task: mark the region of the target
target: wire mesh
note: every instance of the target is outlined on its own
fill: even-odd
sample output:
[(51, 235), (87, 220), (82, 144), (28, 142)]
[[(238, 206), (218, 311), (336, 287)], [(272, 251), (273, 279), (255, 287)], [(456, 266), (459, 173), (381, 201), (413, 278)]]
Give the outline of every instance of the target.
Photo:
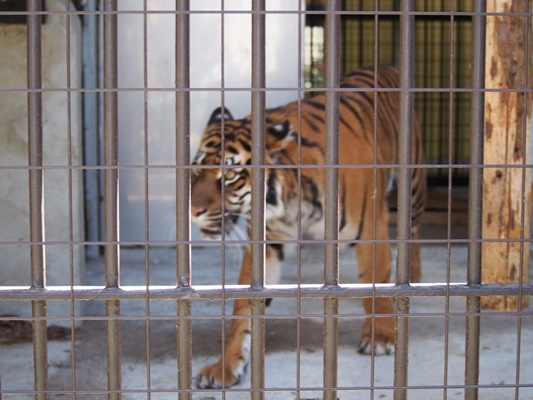
[[(0, 66), (0, 105), (7, 110), (2, 123), (6, 141), (0, 162), (7, 224), (1, 231), (0, 247), (5, 263), (0, 282), (0, 398), (219, 399), (350, 399), (405, 398), (525, 399), (533, 396), (532, 357), (526, 350), (533, 344), (533, 313), (527, 309), (527, 296), (533, 295), (533, 284), (529, 283), (530, 157), (516, 163), (484, 164), (483, 152), (486, 127), (484, 95), (520, 93), (524, 108), (521, 137), (512, 149), (529, 152), (531, 89), (528, 72), (514, 87), (486, 88), (486, 20), (512, 18), (527, 26), (522, 51), (531, 60), (531, 5), (527, 0), (504, 12), (487, 11), (483, 2), (373, 1), (294, 1), (254, 0), (251, 4), (234, 0), (157, 2), (108, 0), (83, 2), (29, 0), (26, 6), (0, 7), (0, 40), (15, 56)], [(200, 238), (192, 223), (191, 180), (197, 168), (191, 156), (199, 142), (195, 122), (199, 114), (205, 123), (214, 100), (226, 110), (245, 99), (250, 114), (252, 199), (250, 237), (246, 226), (211, 243)], [(359, 89), (339, 87), (340, 73), (364, 65), (384, 62), (401, 66), (400, 88), (372, 88), (369, 97), (399, 91), (401, 108), (398, 164), (339, 164), (339, 131), (343, 123), (339, 96)], [(341, 169), (366, 170), (375, 177), (368, 207), (377, 210), (377, 176), (393, 167), (398, 169), (397, 203), (390, 225), (391, 239), (340, 237), (345, 195), (338, 179)], [(305, 101), (314, 94), (324, 94), (325, 156), (322, 165), (305, 162), (310, 143), (296, 134), (297, 158), (290, 167), (265, 159), (270, 107), (281, 106), (287, 94), (298, 108), (298, 126), (303, 126)], [(489, 237), (483, 234), (483, 175), (492, 170), (520, 171), (520, 226), (509, 236)], [(281, 169), (294, 170), (296, 186), (295, 237), (267, 236), (269, 176)], [(435, 224), (435, 209), (429, 204), (422, 240), (411, 236), (411, 172), (421, 167), (439, 188), (429, 194), (429, 201), (440, 201), (444, 224)], [(377, 271), (377, 244), (393, 246), (392, 282), (359, 283), (353, 255), (344, 249), (373, 243), (373, 276)], [(325, 171), (324, 239), (307, 239), (303, 220), (308, 170)], [(521, 247), (512, 282), (482, 282), (482, 248), (496, 242)], [(395, 318), (395, 355), (378, 357), (377, 325), (385, 317)], [(249, 321), (238, 371), (227, 364), (235, 349), (225, 346), (237, 321)], [(410, 158), (414, 109), (423, 126), (426, 160), (421, 166)], [(515, 310), (482, 311), (480, 299), (506, 295), (519, 299)], [(217, 361), (221, 354), (222, 385), (201, 386), (202, 367)], [(410, 282), (411, 247), (422, 245), (423, 283)], [(373, 323), (370, 356), (356, 354), (358, 340), (366, 317)], [(247, 44), (236, 71), (232, 58), (234, 34), (248, 26)], [(458, 186), (468, 182), (467, 220), (455, 220)], [(233, 171), (225, 153), (219, 163), (201, 168), (221, 172), (222, 198)], [(271, 284), (268, 256), (272, 252), (285, 264), (282, 284)], [(390, 298), (397, 305), (392, 313), (378, 313), (376, 299)], [(238, 266), (246, 258), (250, 247), (250, 276), (239, 281)], [(169, 188), (173, 209), (169, 218), (158, 218)], [(246, 305), (246, 313), (231, 312), (234, 299)], [(159, 49), (170, 43), (170, 59), (160, 58)], [(216, 78), (206, 84), (198, 79), (206, 70)], [(361, 306), (361, 298), (373, 301), (369, 314)], [(277, 80), (272, 71), (279, 71), (293, 80)], [(125, 188), (133, 181), (140, 181), (139, 192)], [(234, 75), (243, 75), (248, 83), (235, 85)], [(156, 158), (170, 148), (173, 159)], [(134, 157), (124, 153), (128, 145), (137, 149)], [(212, 69), (198, 61), (208, 55)], [(223, 226), (232, 218), (223, 210)], [(286, 54), (275, 50), (294, 44)], [(167, 36), (154, 38), (159, 27)], [(61, 57), (54, 56), (54, 47), (61, 47)], [(292, 244), (295, 254), (284, 250)], [(127, 208), (134, 201), (140, 208)]]

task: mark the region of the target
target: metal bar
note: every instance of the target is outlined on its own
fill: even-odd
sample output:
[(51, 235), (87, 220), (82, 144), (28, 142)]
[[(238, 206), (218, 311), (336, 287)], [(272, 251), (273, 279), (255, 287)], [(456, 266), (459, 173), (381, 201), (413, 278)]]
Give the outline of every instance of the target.
[[(266, 84), (265, 63), (265, 0), (252, 0), (252, 80), (252, 139), (252, 165), (260, 166), (265, 164), (265, 88)], [(252, 169), (252, 198), (250, 240), (265, 240), (265, 169), (261, 168)], [(251, 389), (264, 389), (264, 377), (265, 331), (264, 318), (252, 318), (251, 323)], [(251, 288), (255, 290), (263, 288), (265, 276), (264, 270), (265, 266), (265, 244), (261, 243), (251, 244), (252, 278)], [(251, 301), (251, 316), (260, 316), (265, 314), (265, 299)], [(264, 391), (256, 391), (251, 393), (251, 399), (256, 400), (264, 399)]]
[[(400, 125), (398, 143), (398, 214), (397, 229), (398, 249), (396, 279), (397, 285), (408, 285), (410, 276), (410, 243), (407, 241), (411, 239), (411, 187), (412, 161), (411, 153), (412, 149), (413, 113), (414, 101), (414, 92), (400, 90)], [(402, 0), (401, 5), (402, 14), (400, 18), (400, 84), (402, 89), (414, 87), (414, 45), (415, 31), (414, 16), (407, 13), (415, 10), (415, 0)]]
[[(118, 43), (117, 20), (117, 14), (112, 13), (117, 11), (117, 0), (104, 0), (103, 5), (103, 39), (104, 43), (103, 58), (103, 81), (105, 89), (115, 89), (104, 92), (104, 123), (103, 129), (104, 165), (118, 167), (118, 95), (116, 90), (118, 86), (117, 63), (118, 56), (117, 47)], [(120, 278), (119, 251), (118, 240), (119, 236), (118, 215), (118, 169), (113, 168), (104, 170), (104, 232), (106, 244), (104, 245), (105, 253), (105, 274), (106, 288), (110, 289), (119, 288)], [(110, 318), (107, 322), (107, 365), (108, 389), (113, 392), (108, 394), (108, 399), (121, 400), (120, 390), (121, 386), (120, 319)], [(111, 317), (120, 317), (120, 299), (113, 299), (106, 302), (106, 316)]]
[[(177, 288), (189, 288), (191, 284), (191, 261), (190, 257), (191, 245), (183, 242), (190, 241), (190, 172), (188, 168), (182, 168), (190, 165), (190, 93), (186, 89), (190, 88), (189, 58), (190, 46), (189, 0), (176, 0), (176, 41), (175, 45), (176, 67), (176, 88), (184, 90), (176, 91), (176, 163), (177, 167), (176, 172), (176, 240), (179, 242), (176, 247), (177, 263)], [(178, 319), (177, 326), (178, 388), (184, 390), (192, 388), (192, 328), (190, 319), (180, 317), (191, 315), (191, 302), (187, 300), (179, 300), (177, 306)], [(188, 392), (179, 392), (179, 400), (192, 399), (192, 394)]]
[[(301, 108), (302, 100), (302, 94), (301, 89), (305, 83), (303, 71), (303, 62), (302, 57), (304, 53), (303, 48), (303, 35), (305, 23), (301, 13), (304, 5), (301, 1), (298, 4), (298, 69), (298, 91), (297, 95), (298, 113), (298, 126), (302, 126), (302, 112)], [(297, 301), (296, 310), (297, 317), (296, 322), (296, 387), (300, 389), (302, 380), (301, 362), (302, 358), (301, 347), (302, 349), (302, 321), (300, 317), (302, 310), (301, 299), (299, 289), (295, 296)], [(296, 222), (297, 226), (297, 239), (302, 240), (302, 204), (303, 196), (301, 183), (302, 181), (302, 171), (299, 167), (297, 171), (298, 195), (298, 206)], [(297, 244), (296, 247), (297, 283), (298, 289), (301, 285), (302, 271), (301, 244)], [(302, 150), (301, 135), (298, 135), (298, 144), (297, 165), (302, 165)], [(301, 400), (301, 393), (298, 389), (295, 400)]]
[[(340, 85), (340, 61), (341, 57), (340, 46), (341, 41), (340, 32), (340, 14), (333, 13), (341, 9), (340, 0), (328, 0), (326, 5), (325, 50), (326, 122), (325, 164), (329, 166), (339, 164), (339, 92), (335, 90)], [(339, 275), (339, 256), (338, 231), (339, 227), (338, 206), (338, 192), (339, 172), (338, 168), (325, 167), (324, 210), (324, 238), (331, 241), (324, 245), (324, 286), (328, 288), (338, 287)], [(338, 319), (334, 316), (338, 315), (338, 299), (334, 297), (326, 297), (324, 301), (324, 314), (332, 316), (324, 318), (323, 341), (324, 354), (323, 369), (323, 382), (324, 388), (335, 388), (337, 384), (338, 328)], [(337, 390), (324, 390), (324, 400), (337, 400)]]
[[(259, 166), (265, 165), (265, 81), (265, 14), (255, 13), (252, 16), (252, 135), (252, 165)], [(265, 168), (253, 168), (252, 173), (252, 215), (251, 240), (265, 241), (264, 207), (265, 199)], [(252, 245), (252, 286), (260, 288), (264, 285), (264, 245)], [(253, 0), (253, 11), (263, 11), (265, 7), (265, 0)]]
[[(94, 14), (88, 14), (83, 17), (82, 51), (83, 67), (83, 88), (97, 89), (98, 85), (98, 69), (99, 59), (98, 44), (99, 40), (98, 27), (98, 16)], [(84, 133), (83, 137), (84, 165), (97, 166), (99, 157), (99, 137), (98, 133), (99, 111), (98, 92), (83, 92), (83, 125)], [(99, 206), (100, 202), (99, 183), (99, 171), (95, 169), (84, 170), (85, 206), (87, 218), (85, 220), (86, 240), (97, 242), (100, 238), (100, 229)], [(97, 258), (99, 250), (97, 245), (85, 246), (85, 254), (89, 257)], [(92, 12), (96, 11), (97, 2), (93, 1), (86, 4), (86, 10)]]
[[(41, 288), (45, 287), (46, 274), (45, 269), (45, 253), (44, 249), (45, 237), (44, 217), (43, 213), (44, 205), (44, 193), (43, 172), (41, 168), (43, 164), (42, 107), (42, 92), (28, 92), (28, 158), (30, 167), (38, 167), (29, 169), (30, 219), (30, 239), (32, 243), (40, 243), (31, 245), (31, 281), (32, 287)], [(41, 37), (41, 0), (28, 0), (28, 7), (33, 13), (28, 15), (27, 26), (28, 30), (27, 43), (28, 71), (27, 69), (28, 89), (38, 89), (42, 87)]]
[[(69, 247), (69, 282), (72, 289), (74, 285), (75, 274), (74, 269), (74, 247), (73, 243), (74, 239), (73, 193), (73, 170), (69, 168), (68, 173), (68, 216), (69, 234), (68, 232)], [(68, 107), (67, 112), (67, 118), (68, 166), (71, 167), (73, 163), (73, 122), (72, 93), (68, 92), (66, 93)], [(72, 86), (72, 68), (71, 45), (71, 15), (65, 16), (66, 24), (66, 75), (67, 89)], [(75, 343), (76, 339), (75, 320), (71, 318), (70, 323), (71, 342), (70, 340), (71, 364), (73, 367), (71, 373), (71, 384), (73, 392), (77, 390), (76, 359), (76, 348)], [(75, 301), (71, 295), (70, 304), (71, 317), (76, 317)], [(66, 6), (67, 13), (71, 8), (71, 3), (67, 1)], [(73, 400), (77, 399), (74, 394)]]
[[(525, 227), (530, 225), (526, 223), (526, 217), (532, 217), (526, 211), (526, 204), (529, 204), (526, 186), (530, 184), (530, 178), (528, 181), (525, 165), (529, 157), (524, 157), (522, 163), (523, 167), (521, 177), (522, 180), (521, 217), (520, 239), (527, 237), (529, 232), (525, 232)], [(517, 346), (517, 352), (515, 372), (515, 384), (519, 386), (521, 379), (522, 372), (521, 365), (522, 357), (521, 352), (522, 348), (523, 318), (521, 314), (517, 317), (517, 336), (516, 340)], [(528, 258), (524, 253), (524, 245), (523, 241), (520, 245), (520, 261), (519, 284), (522, 286), (526, 277), (530, 277), (526, 273), (525, 269), (529, 267)], [(525, 54), (531, 55), (531, 37), (532, 21), (531, 17), (526, 17), (526, 30), (525, 41), (523, 50)], [(523, 132), (521, 132), (523, 139), (523, 143), (528, 143), (531, 147), (531, 142), (528, 142), (528, 135), (530, 135), (531, 127), (530, 120), (531, 116), (524, 112), (523, 117)], [(518, 300), (518, 312), (524, 310), (524, 299), (522, 296), (522, 290), (520, 289)], [(526, 88), (530, 80), (529, 69), (525, 68), (523, 87)], [(529, 96), (524, 96), (523, 100), (524, 104), (524, 110), (531, 109), (528, 107), (531, 100)], [(526, 0), (525, 5), (525, 11), (532, 11), (530, 0)], [(515, 389), (515, 400), (520, 399), (520, 390), (518, 386)]]
[[(411, 244), (405, 240), (411, 239), (411, 182), (412, 168), (408, 167), (411, 163), (414, 96), (413, 92), (400, 90), (400, 125), (398, 143), (398, 207), (397, 236), (400, 241), (397, 246), (396, 285), (401, 286), (408, 286), (410, 279), (410, 264)], [(407, 398), (409, 347), (409, 315), (410, 301), (408, 297), (403, 296), (395, 298), (396, 314), (398, 315), (395, 319), (396, 330), (394, 368), (394, 386), (399, 387), (394, 390), (394, 400), (403, 400)], [(402, 0), (401, 4), (400, 27), (400, 88), (414, 88), (414, 72), (415, 20), (413, 15), (407, 14), (415, 10), (415, 0)]]
[[(225, 88), (225, 66), (224, 62), (225, 56), (225, 40), (226, 36), (225, 25), (225, 16), (221, 12), (220, 19), (221, 28), (220, 35), (220, 58), (221, 62), (220, 79), (220, 85), (221, 89), (220, 98), (220, 104), (223, 110), (225, 109), (225, 93), (223, 89)], [(223, 289), (226, 281), (226, 244), (221, 245), (221, 284)], [(225, 321), (222, 317), (220, 321), (221, 327), (221, 343), (226, 344), (226, 338)], [(226, 186), (224, 182), (225, 174), (222, 174), (221, 189), (221, 198), (226, 199)], [(222, 226), (226, 226), (226, 208), (223, 201), (221, 207), (222, 221), (221, 219)], [(223, 294), (220, 304), (221, 310), (221, 316), (226, 315), (226, 300)], [(222, 113), (222, 118), (220, 122), (220, 128), (223, 133), (225, 130), (225, 121), (224, 117), (225, 113)], [(221, 360), (225, 360), (226, 354), (226, 347), (224, 344), (221, 348)], [(221, 134), (221, 149), (226, 149), (225, 137)], [(225, 165), (225, 153), (223, 150), (220, 162), (221, 166)], [(223, 228), (220, 241), (224, 242), (226, 239), (226, 232)], [(222, 370), (222, 382), (226, 382), (226, 371), (224, 367)], [(225, 1), (221, 0), (221, 11), (225, 11)], [(221, 400), (226, 400), (226, 393), (222, 392)]]
[[(146, 167), (144, 171), (144, 211), (145, 215), (144, 228), (145, 238), (148, 243), (144, 246), (145, 252), (145, 274), (146, 290), (149, 291), (150, 280), (150, 212), (149, 193), (150, 189), (149, 152), (149, 114), (148, 110), (149, 100), (149, 93), (145, 90), (143, 101), (143, 114), (144, 124), (143, 128), (144, 156), (144, 163)], [(152, 388), (152, 366), (151, 361), (152, 357), (151, 346), (151, 313), (150, 300), (146, 299), (145, 304), (147, 317), (145, 330), (146, 336), (146, 378), (147, 400), (153, 399), (150, 392)], [(148, 0), (143, 0), (143, 9), (144, 13), (143, 20), (143, 87), (148, 89), (148, 54), (149, 50), (148, 41), (148, 16), (146, 12), (148, 11)]]
[[(453, 169), (450, 167), (453, 165), (455, 136), (454, 124), (455, 116), (454, 95), (449, 93), (449, 109), (448, 122), (449, 126), (448, 157), (448, 162), (450, 166), (448, 173), (448, 190), (447, 201), (448, 219), (446, 228), (447, 232), (447, 238), (452, 238), (452, 223), (451, 219), (452, 201), (452, 177)], [(443, 385), (447, 386), (449, 382), (449, 369), (450, 359), (449, 355), (450, 343), (450, 319), (448, 315), (450, 311), (450, 298), (448, 294), (445, 299), (445, 311), (444, 350)], [(450, 31), (449, 76), (448, 87), (452, 88), (456, 86), (456, 75), (454, 70), (456, 45), (456, 36), (455, 32), (456, 22), (454, 16), (450, 16)], [(452, 250), (451, 243), (447, 243), (446, 278), (446, 284), (450, 285), (451, 279), (451, 260)], [(444, 387), (443, 394), (443, 399), (448, 399), (448, 389)], [(450, 11), (455, 11), (455, 0), (451, 0)]]
[(489, 296), (493, 295), (510, 296), (516, 296), (521, 292), (525, 296), (533, 296), (533, 283), (525, 283), (521, 285), (517, 283), (473, 285), (458, 283), (448, 284), (413, 284), (403, 287), (399, 287), (394, 284), (342, 284), (336, 287), (325, 287), (319, 284), (290, 284), (274, 285), (259, 289), (250, 289), (245, 286), (237, 285), (225, 285), (193, 286), (189, 288), (178, 288), (171, 286), (150, 285), (147, 292), (146, 286), (122, 286), (118, 288), (109, 288), (98, 286), (56, 286), (45, 289), (33, 288), (26, 286), (0, 286), (0, 300), (18, 300), (22, 301), (37, 300), (70, 300), (72, 295), (75, 300), (110, 300), (114, 299), (135, 300), (205, 300), (271, 298), (322, 298), (334, 296), (340, 298), (362, 298), (375, 296), (380, 297), (442, 297)]
[[(484, 92), (476, 89), (484, 89), (485, 83), (486, 1), (475, 1), (474, 6), (475, 15), (473, 16), (472, 31), (473, 36), (472, 49), (472, 88), (477, 90), (471, 94), (471, 107), (470, 162), (473, 166), (469, 171), (469, 190), (468, 213), (469, 217), (468, 230), (468, 237), (471, 241), (468, 246), (467, 285), (481, 285), (481, 251), (482, 225), (483, 175), (483, 170), (480, 166), (483, 162), (484, 116)], [(479, 384), (479, 359), (480, 319), (479, 315), (467, 315), (466, 320), (465, 369), (465, 400), (478, 400), (478, 388), (474, 386)], [(480, 313), (480, 298), (476, 296), (469, 296), (466, 300), (467, 313)]]
[[(27, 79), (28, 89), (42, 89), (41, 29), (41, 18), (42, 4), (40, 0), (27, 0), (27, 8), (29, 13), (27, 19)], [(35, 399), (47, 399), (48, 395), (44, 391), (48, 390), (47, 323), (46, 318), (33, 321), (34, 385), (36, 392)], [(44, 243), (45, 239), (44, 212), (44, 192), (43, 169), (29, 169), (29, 188), (30, 238), (31, 242)], [(42, 92), (28, 92), (28, 158), (30, 167), (41, 167), (43, 162), (42, 109)], [(45, 244), (32, 244), (30, 248), (31, 266), (31, 287), (35, 289), (44, 289), (46, 282)], [(46, 317), (46, 300), (32, 300), (32, 317)]]

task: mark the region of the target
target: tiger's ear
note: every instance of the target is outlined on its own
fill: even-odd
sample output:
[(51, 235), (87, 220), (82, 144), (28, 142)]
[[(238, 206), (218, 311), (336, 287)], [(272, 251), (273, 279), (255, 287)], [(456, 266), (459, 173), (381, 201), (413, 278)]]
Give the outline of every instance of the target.
[(290, 142), (294, 140), (294, 132), (292, 127), (289, 121), (286, 120), (281, 123), (271, 126), (267, 128), (266, 141), (266, 146), (269, 151), (277, 151), (287, 146)]
[(227, 109), (220, 107), (219, 107), (213, 111), (208, 122), (208, 125), (213, 124), (220, 124), (222, 120), (222, 119), (227, 120), (232, 120), (234, 119), (230, 111)]

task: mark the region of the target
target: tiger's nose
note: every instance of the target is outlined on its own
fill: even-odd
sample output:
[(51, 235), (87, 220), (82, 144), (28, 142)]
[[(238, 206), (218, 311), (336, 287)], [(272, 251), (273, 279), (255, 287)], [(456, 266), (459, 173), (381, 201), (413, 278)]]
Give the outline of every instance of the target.
[(206, 212), (207, 210), (204, 208), (191, 207), (191, 215), (195, 217), (198, 217)]

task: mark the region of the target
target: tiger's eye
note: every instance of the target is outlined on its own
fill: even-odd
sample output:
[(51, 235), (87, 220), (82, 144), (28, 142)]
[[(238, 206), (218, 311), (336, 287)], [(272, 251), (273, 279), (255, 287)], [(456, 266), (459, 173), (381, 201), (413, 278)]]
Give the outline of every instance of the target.
[(225, 171), (225, 179), (228, 180), (234, 180), (237, 175), (237, 174), (234, 170), (230, 169)]
[(235, 170), (231, 169), (227, 169), (224, 173), (224, 183), (226, 186), (232, 184), (238, 180), (239, 178), (239, 172)]

